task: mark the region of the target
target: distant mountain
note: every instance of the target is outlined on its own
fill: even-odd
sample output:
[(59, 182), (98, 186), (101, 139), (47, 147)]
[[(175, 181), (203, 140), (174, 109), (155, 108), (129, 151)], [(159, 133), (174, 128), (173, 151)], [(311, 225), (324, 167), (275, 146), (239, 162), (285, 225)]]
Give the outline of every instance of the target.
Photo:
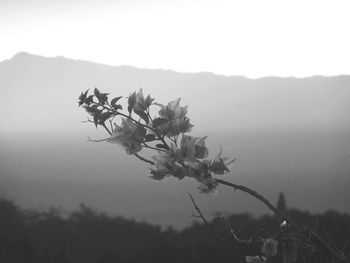
[(11, 59), (0, 63), (0, 88), (2, 100), (0, 111), (6, 113), (7, 121), (0, 126), (0, 131), (5, 130), (82, 130), (81, 126), (77, 119), (84, 119), (85, 115), (81, 111), (76, 109), (76, 100), (81, 91), (97, 87), (102, 90), (113, 94), (126, 96), (131, 92), (142, 87), (145, 93), (151, 93), (161, 104), (182, 96), (183, 103), (189, 105), (189, 114), (196, 127), (196, 131), (204, 132), (208, 130), (225, 131), (260, 129), (314, 130), (323, 129), (350, 129), (350, 119), (347, 114), (350, 110), (350, 76), (303, 78), (305, 79), (268, 77), (254, 80), (241, 77), (227, 77), (206, 73), (178, 73), (173, 71), (140, 69), (127, 66), (121, 66), (115, 67), (83, 61), (68, 59), (61, 57), (47, 58), (26, 53), (19, 53)]
[[(209, 73), (179, 73), (174, 71), (141, 69), (125, 66), (111, 66), (59, 57), (47, 58), (26, 53), (19, 53), (9, 60), (0, 62), (0, 112), (4, 115), (0, 127), (0, 196), (10, 197), (24, 206), (39, 208), (57, 204), (67, 209), (75, 209), (82, 201), (99, 210), (163, 224), (173, 224), (180, 227), (189, 224), (192, 207), (187, 196), (187, 192), (197, 192), (197, 183), (191, 180), (180, 181), (169, 179), (159, 182), (148, 179), (148, 167), (127, 155), (115, 145), (86, 143), (87, 136), (102, 138), (107, 135), (90, 125), (81, 123), (88, 116), (77, 106), (77, 99), (81, 91), (96, 87), (115, 96), (128, 96), (130, 92), (143, 88), (145, 94), (149, 93), (160, 103), (166, 103), (181, 96), (183, 105), (189, 105), (189, 116), (194, 127), (192, 134), (198, 136), (209, 135), (208, 144), (212, 157), (223, 145), (224, 155), (236, 157), (237, 162), (226, 179), (249, 185), (274, 201), (280, 190), (285, 192), (288, 205), (317, 212), (329, 209), (350, 212), (348, 204), (350, 183), (350, 76), (297, 78), (268, 77), (259, 79), (221, 76)], [(258, 214), (268, 211), (264, 207), (248, 196), (221, 187), (216, 198), (200, 195), (196, 196), (204, 210), (209, 214), (218, 211), (252, 212)]]

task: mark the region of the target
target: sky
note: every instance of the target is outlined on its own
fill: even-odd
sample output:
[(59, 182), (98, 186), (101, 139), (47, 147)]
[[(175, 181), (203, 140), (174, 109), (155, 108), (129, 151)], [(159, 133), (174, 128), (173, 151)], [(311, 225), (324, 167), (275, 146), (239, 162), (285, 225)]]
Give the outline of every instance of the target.
[(297, 77), (306, 77), (316, 75), (332, 76), (342, 74), (350, 74), (350, 35), (348, 34), (350, 2), (337, 0), (328, 1), (300, 0), (287, 1), (277, 0), (247, 0), (241, 1), (227, 0), (181, 0), (177, 1), (163, 0), (107, 0), (103, 1), (91, 0), (63, 0), (59, 1), (49, 0), (45, 1), (33, 0), (0, 0), (0, 34), (1, 38), (0, 61), (5, 60), (22, 51), (45, 56), (61, 56), (113, 65), (128, 65), (143, 68), (171, 69), (181, 72), (199, 72), (206, 71), (224, 75), (241, 75), (252, 78), (268, 76)]

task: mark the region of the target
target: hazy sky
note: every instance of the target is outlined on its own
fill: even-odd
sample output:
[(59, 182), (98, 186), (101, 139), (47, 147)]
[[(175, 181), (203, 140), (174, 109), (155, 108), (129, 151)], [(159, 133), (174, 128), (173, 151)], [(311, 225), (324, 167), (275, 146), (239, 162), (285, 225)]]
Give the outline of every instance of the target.
[(114, 65), (126, 64), (139, 67), (172, 69), (183, 72), (209, 71), (226, 75), (243, 75), (254, 78), (268, 75), (287, 76), (297, 76), (350, 74), (350, 39), (349, 30), (350, 20), (349, 11), (350, 1), (295, 0), (291, 1), (273, 0), (246, 0), (242, 1), (200, 0), (183, 1), (157, 0), (150, 1), (134, 0), (99, 1), (95, 0), (63, 0), (59, 1), (49, 0), (45, 1), (33, 0), (0, 0), (0, 34), (1, 38), (0, 61), (8, 59), (18, 52), (23, 51), (48, 56), (62, 55), (67, 57), (94, 61)]

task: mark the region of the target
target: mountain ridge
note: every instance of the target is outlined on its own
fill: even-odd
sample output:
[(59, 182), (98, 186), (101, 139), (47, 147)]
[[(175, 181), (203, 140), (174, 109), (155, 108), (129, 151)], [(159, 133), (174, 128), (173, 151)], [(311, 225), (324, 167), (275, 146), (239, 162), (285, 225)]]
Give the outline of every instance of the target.
[[(23, 122), (28, 128), (40, 130), (49, 127), (61, 128), (65, 123), (77, 130), (76, 119), (84, 119), (82, 111), (78, 111), (73, 107), (80, 92), (97, 87), (105, 92), (118, 92), (118, 96), (122, 95), (127, 96), (131, 92), (143, 87), (145, 93), (150, 93), (160, 103), (165, 103), (181, 96), (185, 105), (190, 105), (191, 114), (198, 124), (201, 130), (218, 129), (222, 130), (277, 129), (345, 129), (350, 129), (350, 121), (346, 116), (350, 109), (347, 102), (350, 98), (350, 76), (324, 77), (315, 77), (302, 79), (292, 78), (268, 77), (254, 80), (243, 77), (228, 77), (216, 75), (209, 73), (179, 73), (174, 71), (143, 69), (126, 66), (112, 66), (63, 58), (47, 58), (26, 53), (20, 53), (10, 60), (0, 63), (0, 88), (2, 92), (3, 100), (0, 109), (8, 114), (9, 125), (0, 127), (0, 131), (10, 126), (17, 130), (21, 128), (15, 120), (18, 116), (21, 107), (28, 104), (28, 97), (31, 101), (32, 114), (39, 118), (32, 119), (33, 123)], [(51, 108), (51, 116), (61, 122), (56, 125), (49, 120), (42, 110)], [(55, 97), (54, 104), (49, 101), (51, 96)], [(25, 112), (21, 111), (22, 116), (30, 118)], [(210, 118), (210, 122), (203, 119), (204, 115)], [(233, 121), (221, 122), (220, 118)], [(63, 121), (61, 113), (65, 113), (66, 117)], [(44, 127), (44, 123), (51, 124)], [(236, 113), (233, 119), (232, 113)]]
[(151, 68), (153, 69), (147, 68), (139, 67), (128, 65), (114, 65), (82, 59), (75, 59), (60, 55), (58, 56), (47, 56), (34, 54), (24, 51), (22, 51), (17, 53), (10, 58), (6, 60), (0, 61), (0, 64), (6, 62), (18, 59), (19, 58), (25, 58), (25, 57), (29, 58), (52, 59), (59, 59), (66, 60), (74, 62), (83, 63), (89, 63), (93, 65), (97, 65), (118, 68), (124, 68), (137, 70), (158, 71), (178, 74), (201, 75), (211, 75), (216, 77), (233, 78), (241, 78), (249, 80), (255, 80), (270, 79), (274, 78), (279, 79), (290, 79), (303, 80), (313, 78), (344, 78), (342, 77), (350, 78), (350, 74), (341, 74), (329, 76), (321, 75), (315, 75), (303, 77), (288, 76), (284, 77), (271, 75), (262, 77), (254, 78), (247, 77), (243, 75), (225, 75), (217, 73), (207, 71), (191, 72), (183, 72), (171, 69), (155, 68)]

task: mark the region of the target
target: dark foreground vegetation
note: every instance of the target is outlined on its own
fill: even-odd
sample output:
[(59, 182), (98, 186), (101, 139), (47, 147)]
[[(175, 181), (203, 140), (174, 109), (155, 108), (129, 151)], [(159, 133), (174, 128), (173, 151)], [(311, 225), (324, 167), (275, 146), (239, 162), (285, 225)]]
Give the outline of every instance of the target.
[[(196, 223), (180, 232), (172, 229), (163, 230), (158, 226), (137, 222), (119, 217), (112, 217), (98, 213), (83, 205), (80, 210), (67, 216), (62, 216), (58, 209), (52, 209), (47, 212), (27, 211), (22, 210), (9, 200), (0, 199), (0, 262), (9, 263), (82, 263), (153, 262), (233, 262), (220, 243), (216, 240), (206, 226), (201, 223)], [(295, 210), (288, 210), (288, 214), (297, 221), (312, 228), (332, 245), (342, 249), (346, 255), (350, 255), (350, 216), (331, 211), (321, 214), (312, 214)], [(255, 234), (270, 236), (279, 229), (281, 221), (275, 217), (266, 215), (260, 218), (255, 218), (248, 214), (235, 214), (228, 217), (218, 216), (211, 223), (218, 236), (225, 241), (229, 248), (231, 237), (230, 228), (234, 229), (236, 235), (243, 239), (254, 238)], [(299, 262), (328, 262), (321, 252), (315, 251), (308, 257)]]

